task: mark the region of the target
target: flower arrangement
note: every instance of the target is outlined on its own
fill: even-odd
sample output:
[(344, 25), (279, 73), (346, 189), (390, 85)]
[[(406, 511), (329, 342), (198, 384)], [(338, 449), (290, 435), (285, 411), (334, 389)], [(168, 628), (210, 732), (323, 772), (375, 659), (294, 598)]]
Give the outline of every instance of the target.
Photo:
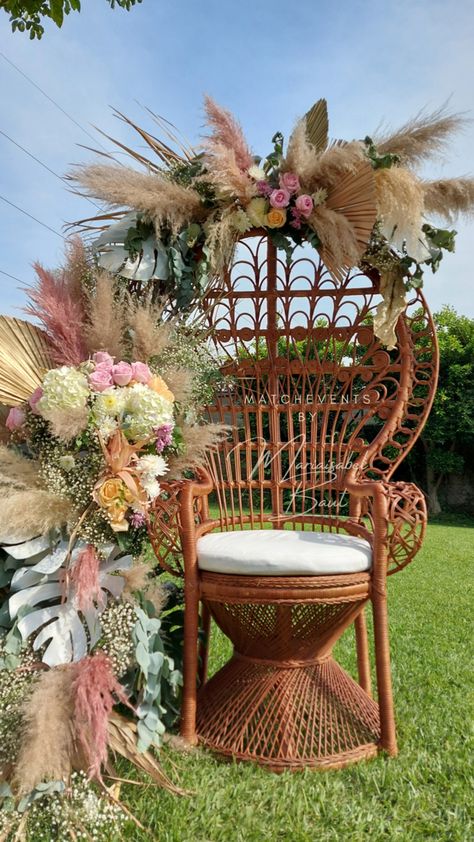
[(127, 119), (158, 157), (158, 161), (129, 153), (147, 167), (147, 173), (116, 165), (94, 164), (81, 167), (70, 176), (90, 197), (108, 202), (112, 209), (110, 225), (94, 243), (100, 264), (122, 278), (147, 283), (167, 294), (177, 308), (191, 306), (230, 260), (238, 238), (255, 228), (264, 229), (277, 247), (285, 250), (289, 259), (296, 245), (308, 242), (319, 251), (322, 261), (337, 284), (352, 267), (379, 273), (382, 301), (374, 323), (375, 334), (390, 348), (396, 344), (394, 328), (405, 301), (406, 289), (421, 285), (426, 266), (436, 272), (444, 251), (453, 251), (455, 232), (436, 227), (430, 215), (450, 221), (459, 213), (470, 213), (474, 206), (474, 178), (425, 181), (416, 174), (415, 165), (442, 150), (450, 136), (464, 125), (463, 118), (441, 110), (431, 115), (422, 114), (397, 131), (353, 141), (329, 141), (326, 100), (318, 100), (294, 128), (285, 147), (283, 135), (278, 131), (272, 138), (273, 149), (264, 158), (253, 154), (235, 117), (208, 97), (204, 103), (209, 132), (198, 149), (180, 141), (176, 152)]
[(0, 516), (0, 734), (6, 738), (0, 756), (3, 783), (0, 792), (0, 833), (4, 839), (33, 838), (47, 827), (59, 838), (111, 839), (125, 821), (133, 821), (109, 780), (112, 754), (121, 754), (159, 785), (177, 790), (162, 772), (151, 751), (178, 716), (181, 679), (181, 590), (163, 584), (152, 564), (148, 532), (153, 505), (163, 490), (162, 482), (202, 463), (204, 452), (222, 436), (221, 427), (201, 424), (200, 410), (215, 377), (216, 363), (207, 355), (200, 334), (170, 318), (155, 297), (122, 295), (113, 277), (97, 269), (78, 240), (71, 245), (64, 268), (52, 273), (39, 266), (37, 282), (28, 292), (27, 310), (41, 325), (0, 316), (0, 400), (10, 407), (4, 424), (9, 444), (0, 446), (0, 478), (4, 503)]

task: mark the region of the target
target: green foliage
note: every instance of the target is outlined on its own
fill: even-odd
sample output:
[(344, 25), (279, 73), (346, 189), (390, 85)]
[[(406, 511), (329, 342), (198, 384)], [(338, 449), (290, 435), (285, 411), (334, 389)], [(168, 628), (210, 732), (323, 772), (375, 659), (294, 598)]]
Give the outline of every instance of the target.
[(398, 155), (392, 153), (388, 153), (383, 155), (379, 155), (376, 147), (371, 137), (369, 136), (365, 136), (364, 141), (366, 148), (366, 153), (374, 169), (380, 169), (389, 168), (399, 163), (400, 159)]
[(458, 315), (453, 307), (445, 306), (441, 311), (435, 314), (434, 319), (436, 323), (440, 355), (440, 369), (437, 393), (431, 414), (423, 433), (424, 439), (432, 446), (445, 450), (454, 444), (458, 454), (462, 457), (463, 449), (469, 444), (474, 445), (474, 319)]
[[(69, 15), (71, 11), (81, 12), (81, 0), (0, 0), (0, 8), (10, 15), (11, 31), (28, 32), (30, 39), (40, 39), (44, 33), (43, 18), (49, 18), (60, 28), (63, 23), (65, 15)], [(142, 2), (142, 0), (107, 0), (112, 10), (117, 6), (129, 10), (133, 6)]]
[(136, 681), (138, 692), (138, 703), (137, 710), (138, 720), (139, 750), (146, 751), (152, 744), (159, 745), (168, 723), (167, 718), (171, 715), (166, 702), (172, 695), (176, 698), (182, 680), (180, 671), (175, 668), (173, 659), (166, 652), (161, 634), (161, 620), (155, 616), (152, 604), (145, 601), (143, 608), (136, 607), (137, 621), (133, 634), (133, 641), (135, 645), (135, 659), (138, 666)]
[[(391, 642), (399, 756), (391, 759), (384, 755), (331, 772), (306, 771), (276, 775), (251, 763), (227, 763), (203, 750), (185, 753), (164, 746), (159, 759), (170, 776), (193, 794), (185, 799), (163, 790), (154, 798), (146, 787), (123, 785), (121, 795), (129, 808), (150, 831), (133, 828), (123, 835), (128, 842), (147, 842), (150, 836), (162, 842), (344, 842), (467, 842), (473, 838), (472, 793), (472, 739), (467, 725), (473, 718), (471, 634), (473, 520), (454, 518), (448, 523), (429, 524), (423, 548), (412, 565), (388, 581)], [(336, 646), (335, 657), (352, 676), (358, 675), (353, 628), (347, 630)], [(210, 675), (223, 666), (232, 653), (231, 644), (214, 625), (211, 633)], [(134, 771), (123, 763), (119, 775), (130, 778)], [(371, 611), (367, 612), (372, 653)]]

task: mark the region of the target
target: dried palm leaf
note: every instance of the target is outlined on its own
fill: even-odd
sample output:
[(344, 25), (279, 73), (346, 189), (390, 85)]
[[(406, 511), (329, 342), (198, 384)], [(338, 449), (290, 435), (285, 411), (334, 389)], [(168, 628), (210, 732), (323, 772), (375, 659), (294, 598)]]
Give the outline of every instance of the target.
[(421, 111), (399, 129), (390, 133), (380, 134), (375, 133), (374, 141), (380, 154), (390, 153), (399, 155), (402, 162), (406, 165), (415, 165), (430, 157), (443, 152), (451, 136), (466, 126), (470, 121), (460, 114), (451, 114), (446, 111), (446, 106), (442, 107), (430, 114)]
[(311, 108), (305, 116), (306, 122), (306, 132), (308, 140), (316, 152), (320, 152), (327, 148), (328, 142), (328, 134), (329, 126), (328, 122), (327, 101), (324, 99), (319, 99)]
[(5, 316), (0, 316), (0, 402), (13, 406), (26, 401), (41, 383), (44, 375), (53, 365), (44, 333), (38, 328), (27, 321)]
[(139, 752), (137, 746), (138, 740), (137, 727), (135, 723), (121, 715), (115, 709), (108, 718), (108, 744), (111, 751), (122, 756), (132, 763), (135, 767), (150, 776), (155, 783), (171, 792), (181, 795), (187, 794), (184, 790), (172, 783), (163, 771), (153, 756), (150, 751)]
[(354, 172), (349, 172), (341, 178), (337, 185), (329, 194), (325, 204), (328, 209), (336, 211), (344, 215), (353, 226), (356, 240), (362, 252), (367, 246), (377, 216), (376, 193), (376, 188), (373, 170), (369, 162), (362, 162)]
[(425, 209), (444, 218), (450, 223), (461, 213), (470, 214), (474, 213), (474, 178), (464, 177), (422, 182)]
[(349, 171), (338, 181), (337, 185), (329, 194), (324, 206), (316, 208), (310, 220), (322, 243), (321, 254), (323, 261), (333, 276), (340, 282), (348, 269), (357, 264), (369, 241), (377, 213), (375, 181), (372, 166), (367, 162), (362, 162), (355, 171)]

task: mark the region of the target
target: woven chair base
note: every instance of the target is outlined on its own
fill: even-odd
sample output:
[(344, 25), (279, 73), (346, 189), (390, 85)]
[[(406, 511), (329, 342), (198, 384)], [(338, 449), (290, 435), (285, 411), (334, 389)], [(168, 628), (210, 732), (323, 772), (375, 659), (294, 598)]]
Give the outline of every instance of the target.
[(235, 655), (202, 689), (198, 696), (198, 710), (197, 731), (202, 744), (218, 754), (244, 761), (253, 761), (275, 772), (294, 771), (308, 767), (326, 769), (339, 767), (377, 755), (380, 734), (378, 705), (332, 658), (289, 668), (273, 665)]

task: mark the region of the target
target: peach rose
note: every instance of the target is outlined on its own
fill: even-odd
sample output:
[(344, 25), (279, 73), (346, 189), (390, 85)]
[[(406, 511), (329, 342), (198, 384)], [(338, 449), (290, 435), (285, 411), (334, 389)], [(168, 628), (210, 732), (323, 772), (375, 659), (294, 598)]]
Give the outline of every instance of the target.
[(285, 223), (287, 217), (286, 210), (278, 208), (272, 208), (268, 213), (266, 217), (266, 225), (270, 228), (278, 228), (282, 227)]
[(105, 480), (97, 490), (97, 498), (100, 505), (104, 507), (108, 507), (118, 500), (123, 490), (124, 482), (120, 479), (114, 478), (110, 478)]
[(161, 376), (156, 375), (147, 383), (148, 387), (152, 389), (156, 393), (165, 399), (170, 402), (174, 402), (174, 395), (169, 388)]

